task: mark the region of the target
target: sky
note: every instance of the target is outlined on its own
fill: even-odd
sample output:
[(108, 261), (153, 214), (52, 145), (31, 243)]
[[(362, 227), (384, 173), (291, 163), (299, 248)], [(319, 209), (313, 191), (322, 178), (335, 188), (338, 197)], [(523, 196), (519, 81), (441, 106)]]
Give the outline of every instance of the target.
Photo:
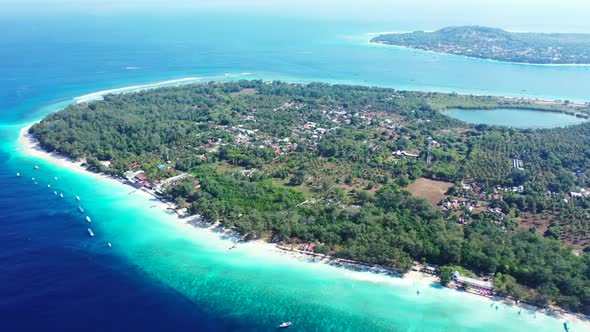
[(587, 16), (590, 11), (590, 0), (221, 0), (0, 0), (1, 15), (14, 15), (25, 16), (71, 14), (100, 16), (111, 15), (127, 15), (131, 13), (150, 12), (164, 14), (182, 13), (187, 14), (207, 11), (240, 13), (247, 15), (302, 16), (314, 18), (367, 21), (391, 21), (402, 22), (410, 20), (420, 25), (417, 30), (436, 26), (473, 24), (493, 26), (522, 31), (571, 32), (590, 32), (590, 21)]

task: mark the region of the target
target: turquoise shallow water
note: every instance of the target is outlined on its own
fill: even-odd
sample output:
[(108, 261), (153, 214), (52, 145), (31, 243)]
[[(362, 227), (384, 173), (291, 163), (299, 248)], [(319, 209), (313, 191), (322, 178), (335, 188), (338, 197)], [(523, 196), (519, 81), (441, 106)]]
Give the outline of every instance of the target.
[(446, 115), (471, 124), (482, 124), (522, 128), (548, 128), (569, 126), (582, 123), (589, 120), (562, 113), (536, 111), (534, 110), (523, 110), (499, 108), (500, 109), (488, 110), (450, 109), (444, 112)]
[[(130, 325), (145, 331), (174, 330), (273, 330), (282, 320), (293, 320), (295, 331), (561, 331), (563, 321), (503, 306), (496, 312), (487, 300), (423, 284), (344, 270), (274, 254), (256, 245), (243, 245), (229, 252), (231, 243), (214, 233), (186, 225), (159, 208), (154, 200), (134, 193), (130, 188), (56, 166), (23, 153), (16, 142), (20, 127), (70, 103), (88, 98), (96, 91), (134, 86), (113, 92), (132, 92), (140, 84), (193, 77), (189, 80), (169, 82), (164, 85), (223, 79), (274, 79), (379, 85), (406, 89), (433, 90), (502, 95), (520, 95), (586, 101), (590, 70), (583, 67), (549, 67), (506, 64), (369, 45), (365, 33), (398, 28), (380, 23), (322, 22), (283, 18), (200, 15), (196, 17), (90, 17), (0, 21), (0, 27), (9, 32), (0, 36), (3, 52), (0, 67), (0, 161), (1, 253), (2, 284), (7, 286), (0, 291), (0, 329), (5, 330), (77, 330), (91, 322), (95, 330), (121, 330)], [(77, 212), (75, 195), (79, 195), (97, 237), (89, 240), (83, 216)], [(40, 312), (37, 325), (26, 318), (31, 307)], [(54, 196), (53, 189), (65, 193), (63, 201)], [(79, 284), (82, 290), (72, 295), (67, 291)], [(96, 266), (108, 271), (97, 275)], [(142, 305), (150, 300), (155, 303), (147, 308)], [(2, 316), (10, 308), (16, 314)], [(106, 241), (113, 243), (113, 249), (106, 248)], [(137, 296), (136, 287), (146, 293)], [(46, 248), (58, 251), (54, 256)]]

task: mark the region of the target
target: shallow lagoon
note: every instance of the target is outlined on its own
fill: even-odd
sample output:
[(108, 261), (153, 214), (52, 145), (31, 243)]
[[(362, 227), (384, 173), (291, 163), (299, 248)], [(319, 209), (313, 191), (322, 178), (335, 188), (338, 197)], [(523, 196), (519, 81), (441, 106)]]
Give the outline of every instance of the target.
[(481, 124), (503, 126), (525, 129), (526, 128), (537, 129), (546, 128), (563, 127), (582, 123), (588, 121), (587, 119), (563, 113), (523, 109), (498, 108), (490, 110), (466, 109), (449, 109), (443, 112), (448, 116), (471, 124)]

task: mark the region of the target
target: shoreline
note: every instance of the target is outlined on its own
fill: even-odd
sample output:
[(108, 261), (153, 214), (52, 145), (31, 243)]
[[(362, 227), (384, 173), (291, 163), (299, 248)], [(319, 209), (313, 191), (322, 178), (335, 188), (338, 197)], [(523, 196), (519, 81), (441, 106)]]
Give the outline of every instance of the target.
[[(101, 180), (104, 180), (112, 184), (128, 186), (114, 177), (103, 174), (94, 173), (87, 170), (82, 166), (82, 162), (74, 161), (67, 157), (54, 152), (52, 153), (46, 151), (39, 147), (38, 142), (28, 132), (29, 128), (36, 122), (25, 125), (21, 130), (20, 129), (17, 144), (22, 152), (28, 156), (47, 161), (55, 165), (86, 176)], [(154, 197), (143, 190), (137, 190), (138, 193), (142, 193), (146, 197)]]
[[(148, 83), (125, 86), (117, 88), (111, 88), (89, 93), (79, 96), (73, 98), (75, 104), (85, 103), (93, 101), (102, 100), (105, 95), (114, 94), (123, 94), (168, 87), (176, 87), (184, 85), (197, 84), (207, 82), (212, 79), (221, 78), (226, 79), (246, 77), (253, 73), (243, 72), (241, 73), (226, 73), (222, 75), (204, 76), (191, 76)], [(217, 82), (222, 80), (213, 80)]]
[[(428, 287), (442, 287), (437, 276), (430, 275), (417, 271), (411, 270), (402, 275), (398, 274), (390, 269), (345, 259), (294, 249), (279, 244), (275, 244), (259, 239), (251, 241), (243, 242), (242, 237), (233, 231), (223, 228), (217, 223), (210, 223), (205, 221), (198, 215), (189, 217), (180, 215), (173, 203), (163, 201), (160, 197), (142, 189), (134, 191), (149, 199), (154, 198), (158, 200), (157, 204), (164, 210), (173, 210), (178, 221), (192, 227), (201, 229), (215, 236), (228, 240), (235, 244), (228, 251), (238, 246), (247, 246), (254, 250), (284, 257), (312, 264), (326, 264), (340, 268), (344, 271), (363, 272), (362, 279), (360, 274), (354, 279), (374, 282), (385, 282), (393, 280), (402, 280), (414, 286), (418, 284)], [(91, 172), (85, 169), (80, 162), (74, 161), (67, 157), (54, 152), (50, 153), (42, 149), (34, 137), (27, 132), (35, 122), (26, 125), (20, 130), (17, 144), (25, 155), (43, 160), (58, 166), (92, 178), (103, 180), (121, 187), (121, 189), (135, 188), (117, 178), (108, 175)], [(574, 323), (581, 326), (590, 326), (590, 318), (580, 313), (571, 313), (555, 307), (541, 308), (525, 303), (517, 303), (509, 298), (498, 296), (484, 296), (451, 288), (450, 289), (465, 295), (476, 296), (481, 300), (493, 303), (501, 303), (508, 306), (514, 306), (558, 319)]]
[[(453, 56), (471, 59), (475, 59), (485, 61), (502, 64), (522, 65), (529, 66), (552, 67), (590, 67), (590, 63), (572, 64), (567, 64), (539, 63), (517, 62), (478, 57), (456, 54), (449, 53), (423, 49), (414, 47), (408, 46), (397, 45), (384, 43), (385, 42), (371, 41), (375, 36), (373, 34), (367, 42), (370, 45), (389, 47), (393, 47), (402, 49), (418, 51), (441, 55)], [(400, 34), (396, 32), (395, 34)]]
[[(134, 85), (102, 90), (95, 92), (86, 94), (72, 98), (74, 104), (79, 104), (102, 100), (104, 96), (111, 94), (122, 94), (131, 93), (162, 88), (175, 87), (187, 85), (194, 85), (205, 84), (209, 82), (225, 82), (232, 79), (243, 79), (248, 80), (259, 79), (265, 82), (270, 82), (277, 80), (291, 84), (307, 84), (318, 82), (334, 85), (340, 85), (367, 86), (419, 92), (438, 92), (447, 94), (456, 93), (451, 91), (447, 92), (413, 89), (399, 89), (393, 86), (374, 84), (367, 84), (353, 81), (345, 82), (318, 79), (288, 78), (266, 78), (250, 77), (256, 73), (245, 72), (240, 73), (227, 73), (222, 75), (202, 76), (194, 76), (184, 77), (151, 83), (138, 84)], [(563, 97), (556, 97), (552, 99), (548, 97), (535, 97), (530, 95), (512, 96), (504, 94), (481, 94), (469, 92), (456, 92), (461, 95), (489, 96), (502, 99), (511, 100), (521, 100), (533, 103), (530, 110), (554, 112), (569, 114), (575, 116), (575, 114), (561, 110), (546, 109), (533, 107), (536, 105), (562, 105), (564, 100), (569, 100), (571, 105), (577, 107), (585, 107), (590, 105), (590, 99), (582, 100), (574, 100)], [(479, 60), (510, 64), (534, 65), (543, 66), (553, 66), (590, 67), (590, 64), (586, 65), (564, 65), (542, 64), (520, 63), (506, 62), (490, 59), (477, 58), (412, 48), (401, 46), (369, 42), (369, 44), (419, 51), (451, 56), (455, 56)], [(590, 119), (590, 114), (580, 113), (589, 117)]]

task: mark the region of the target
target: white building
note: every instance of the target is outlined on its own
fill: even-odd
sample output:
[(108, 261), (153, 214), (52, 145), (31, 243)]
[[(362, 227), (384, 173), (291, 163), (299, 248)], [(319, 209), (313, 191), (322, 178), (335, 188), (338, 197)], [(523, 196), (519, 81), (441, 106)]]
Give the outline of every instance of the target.
[(452, 277), (455, 282), (460, 283), (466, 286), (478, 289), (489, 290), (493, 290), (493, 285), (491, 281), (486, 281), (473, 278), (465, 276), (462, 276), (458, 271), (454, 271)]

